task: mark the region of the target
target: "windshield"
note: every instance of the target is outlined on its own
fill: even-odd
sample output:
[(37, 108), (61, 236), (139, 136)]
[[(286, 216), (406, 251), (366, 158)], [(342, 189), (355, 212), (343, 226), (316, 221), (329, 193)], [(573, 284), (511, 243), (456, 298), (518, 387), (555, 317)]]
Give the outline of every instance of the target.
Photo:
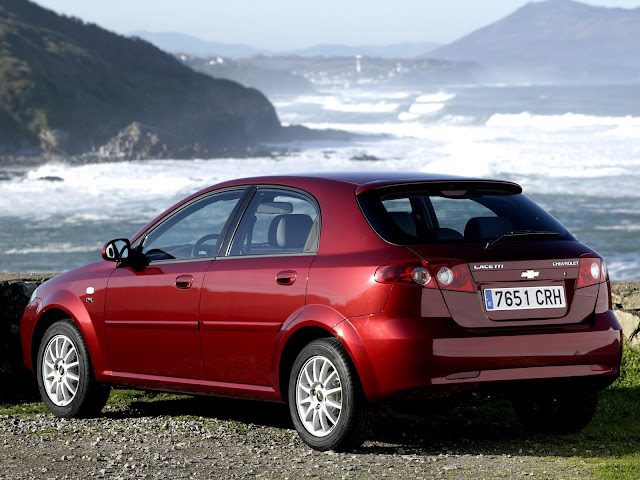
[[(576, 240), (557, 220), (523, 194), (497, 189), (495, 185), (488, 188), (477, 187), (457, 190), (443, 190), (437, 186), (432, 186), (427, 189), (414, 190), (390, 189), (369, 191), (357, 197), (360, 206), (369, 223), (379, 236), (391, 243), (399, 245), (420, 245), (434, 243), (464, 242), (468, 243), (489, 242), (503, 236), (505, 241), (540, 240)], [(517, 235), (504, 235), (510, 232), (518, 232)]]

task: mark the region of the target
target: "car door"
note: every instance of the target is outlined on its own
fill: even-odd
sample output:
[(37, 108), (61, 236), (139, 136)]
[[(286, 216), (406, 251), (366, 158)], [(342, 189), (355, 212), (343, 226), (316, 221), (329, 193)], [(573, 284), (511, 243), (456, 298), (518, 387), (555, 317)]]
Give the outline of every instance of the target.
[(206, 273), (202, 290), (200, 315), (203, 355), (208, 380), (258, 385), (273, 385), (272, 367), (276, 336), (285, 321), (305, 305), (306, 286), (309, 268), (315, 257), (319, 235), (320, 218), (317, 203), (312, 197), (302, 192), (277, 188), (265, 188), (259, 187), (246, 210), (231, 242)]
[(213, 260), (231, 223), (240, 200), (247, 189), (237, 189), (205, 195), (176, 210), (152, 227), (133, 247), (143, 251), (150, 264), (141, 271), (121, 265), (111, 275), (107, 288), (105, 312), (105, 330), (110, 361), (114, 371), (130, 373), (196, 379), (205, 379), (202, 357), (199, 327), (199, 303), (203, 279)]

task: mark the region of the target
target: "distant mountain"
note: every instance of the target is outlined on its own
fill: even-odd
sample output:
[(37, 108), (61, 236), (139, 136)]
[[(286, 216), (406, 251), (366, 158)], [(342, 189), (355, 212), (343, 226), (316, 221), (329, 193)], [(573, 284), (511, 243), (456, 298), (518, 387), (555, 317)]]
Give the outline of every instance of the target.
[(570, 0), (548, 0), (529, 3), (503, 19), (476, 31), (456, 41), (428, 53), (425, 57), (462, 61), (475, 61), (498, 68), (501, 73), (523, 71), (529, 78), (533, 75), (582, 79), (586, 80), (604, 78), (618, 79), (639, 78), (640, 62), (640, 8), (630, 9), (597, 7)]
[(413, 58), (436, 49), (440, 45), (432, 42), (404, 43), (376, 46), (352, 46), (336, 44), (323, 44), (301, 49), (279, 51), (260, 49), (242, 44), (230, 44), (206, 41), (190, 35), (174, 32), (151, 32), (141, 30), (130, 33), (131, 36), (143, 39), (153, 44), (166, 52), (176, 54), (181, 53), (190, 56), (203, 58), (220, 57), (234, 59), (247, 59), (258, 55), (271, 56), (331, 57), (346, 57), (358, 55), (379, 58)]
[(48, 153), (79, 154), (86, 152), (120, 158), (174, 156), (214, 155), (230, 147), (249, 145), (281, 134), (281, 127), (273, 106), (259, 91), (246, 88), (232, 81), (215, 79), (189, 69), (172, 56), (141, 40), (122, 37), (90, 24), (54, 13), (26, 0), (0, 0), (0, 132), (0, 154)]
[(439, 44), (428, 42), (422, 42), (420, 43), (404, 43), (381, 46), (351, 46), (335, 44), (322, 44), (303, 49), (286, 52), (286, 55), (293, 55), (307, 57), (346, 57), (359, 55), (376, 58), (394, 59), (392, 58), (405, 59), (414, 58), (438, 48)]
[(271, 54), (268, 50), (254, 48), (243, 44), (230, 44), (206, 41), (190, 35), (174, 32), (151, 32), (139, 30), (131, 33), (131, 36), (138, 37), (149, 42), (168, 53), (180, 53), (203, 58), (209, 57), (246, 58), (262, 54)]

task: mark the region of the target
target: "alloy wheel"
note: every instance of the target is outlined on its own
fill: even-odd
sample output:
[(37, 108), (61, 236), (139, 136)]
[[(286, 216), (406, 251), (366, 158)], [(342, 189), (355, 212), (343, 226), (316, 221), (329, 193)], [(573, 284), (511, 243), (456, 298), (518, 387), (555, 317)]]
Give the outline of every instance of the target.
[(324, 437), (331, 433), (339, 420), (342, 409), (342, 385), (337, 369), (331, 361), (323, 356), (315, 356), (308, 359), (300, 371), (296, 383), (296, 402), (299, 418), (307, 431), (317, 437)]
[(42, 361), (42, 378), (46, 393), (51, 401), (57, 406), (62, 407), (68, 405), (74, 398), (78, 390), (80, 382), (80, 367), (78, 355), (76, 347), (72, 341), (66, 335), (56, 335), (50, 340), (45, 349)]

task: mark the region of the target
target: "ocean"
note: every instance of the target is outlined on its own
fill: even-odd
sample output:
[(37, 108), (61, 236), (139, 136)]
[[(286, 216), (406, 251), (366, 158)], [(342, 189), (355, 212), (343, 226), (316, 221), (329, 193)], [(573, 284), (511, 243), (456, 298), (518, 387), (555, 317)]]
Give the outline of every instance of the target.
[(34, 167), (0, 167), (0, 272), (61, 272), (99, 259), (103, 243), (115, 237), (130, 237), (156, 215), (194, 191), (226, 179), (246, 176), (323, 171), (367, 170), (416, 171), (505, 179), (522, 184), (525, 194), (543, 206), (581, 240), (606, 258), (612, 280), (640, 279), (640, 85), (448, 85), (401, 89), (383, 88), (371, 84), (327, 85), (312, 95), (271, 97), (283, 124), (302, 124), (312, 128), (334, 128), (361, 134), (355, 142), (311, 142), (279, 145), (287, 150), (275, 157), (236, 159), (161, 160), (81, 165), (57, 163)]

